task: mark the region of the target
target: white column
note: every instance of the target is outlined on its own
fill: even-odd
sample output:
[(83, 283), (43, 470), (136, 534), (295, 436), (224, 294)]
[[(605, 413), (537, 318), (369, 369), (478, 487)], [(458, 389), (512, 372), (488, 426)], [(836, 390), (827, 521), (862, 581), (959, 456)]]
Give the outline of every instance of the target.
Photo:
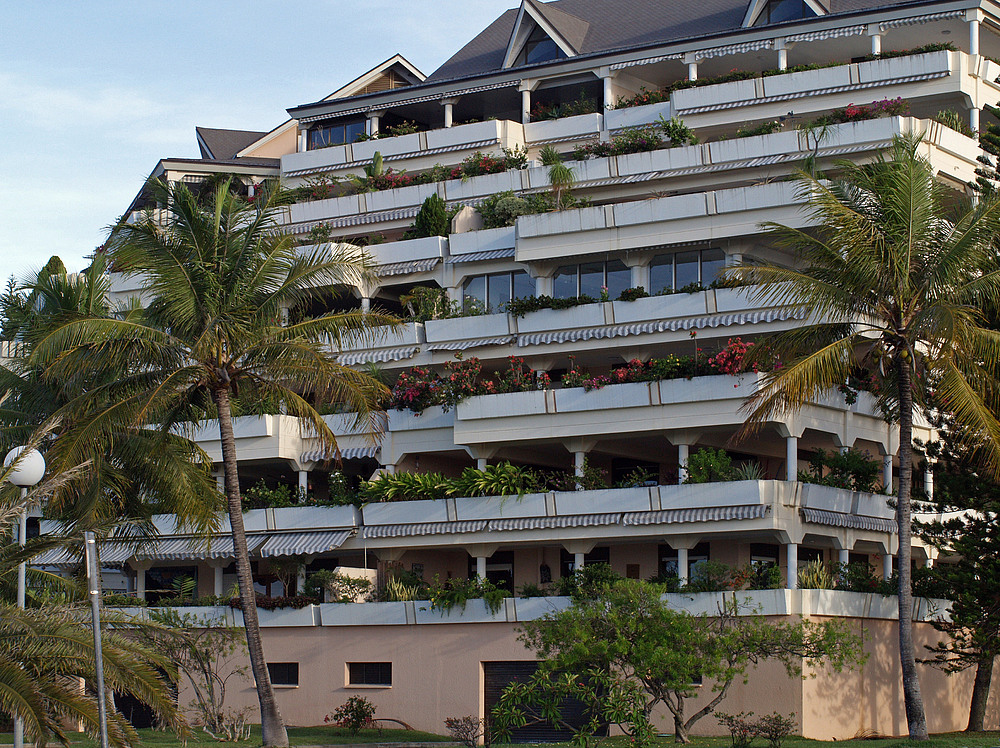
[(296, 579), (296, 595), (303, 595), (306, 581), (306, 573), (305, 564), (301, 564), (297, 570)]
[(144, 566), (137, 569), (136, 574), (136, 595), (139, 600), (145, 600), (146, 588), (146, 569)]
[(849, 562), (849, 549), (844, 548), (838, 550), (838, 562), (843, 565), (847, 565)]
[[(221, 564), (213, 567), (213, 594), (217, 597), (224, 595), (223, 582), (223, 568)], [(144, 577), (145, 572), (142, 573)]]
[(688, 62), (688, 80), (694, 81), (698, 79), (698, 62)]
[(678, 484), (683, 484), (688, 477), (687, 466), (689, 455), (689, 445), (685, 444), (677, 444), (678, 454)]
[(486, 579), (486, 565), (487, 559), (484, 555), (476, 558), (476, 573), (478, 578), (482, 579)]
[(305, 470), (299, 470), (297, 474), (298, 476), (298, 488), (301, 494), (305, 494), (308, 490), (308, 481), (309, 471)]
[(980, 22), (977, 18), (969, 21), (969, 43), (970, 55), (980, 55)]
[(574, 572), (579, 570), (583, 568), (585, 564), (585, 553), (574, 553)]
[(215, 474), (217, 489), (220, 493), (225, 493), (225, 478), (224, 471), (220, 469)]
[(786, 439), (786, 480), (793, 481), (797, 479), (798, 463), (798, 438), (795, 436), (788, 436)]
[(304, 129), (300, 129), (298, 132), (297, 145), (297, 152), (305, 152), (308, 148), (308, 130)]
[(453, 125), (453, 110), (454, 106), (453, 102), (448, 101), (444, 103), (444, 128), (451, 128)]
[[(586, 458), (586, 452), (582, 451), (578, 451), (574, 453), (574, 473), (576, 478), (582, 478), (584, 474), (584, 466)], [(581, 490), (581, 487), (578, 483), (577, 490)]]
[(869, 32), (871, 35), (871, 54), (876, 55), (881, 54), (881, 41), (882, 37), (881, 33), (873, 33)]
[(613, 108), (616, 102), (614, 98), (613, 87), (613, 77), (610, 73), (602, 77), (603, 89), (604, 110)]
[(485, 471), (487, 467), (488, 461), (486, 457), (477, 458), (477, 469), (481, 472)]
[(535, 277), (536, 289), (536, 295), (546, 295), (551, 296), (553, 291), (553, 275), (541, 276), (542, 275)]
[(980, 109), (975, 106), (973, 106), (970, 111), (970, 128), (975, 132), (979, 132), (981, 124), (980, 115)]
[(361, 309), (363, 313), (368, 313), (371, 309), (371, 297), (361, 297)]
[(682, 585), (686, 584), (689, 580), (689, 550), (686, 548), (677, 548), (677, 562), (679, 583)]
[(893, 556), (889, 553), (885, 553), (883, 556), (883, 578), (888, 579), (892, 576), (893, 570)]
[(787, 64), (787, 49), (783, 47), (777, 49), (778, 61), (778, 70), (786, 70), (788, 65)]
[(379, 133), (380, 113), (376, 112), (369, 113), (367, 124), (368, 126), (368, 135), (373, 136)]
[(885, 455), (883, 458), (883, 475), (884, 493), (890, 496), (893, 492), (893, 455)]
[(530, 122), (531, 102), (531, 90), (522, 90), (522, 113), (521, 111), (522, 124), (527, 124)]
[(797, 543), (788, 543), (786, 546), (786, 572), (787, 580), (786, 589), (797, 589), (797, 576), (798, 570)]
[(924, 472), (924, 491), (929, 500), (933, 498), (934, 490), (934, 485), (933, 472), (929, 466)]

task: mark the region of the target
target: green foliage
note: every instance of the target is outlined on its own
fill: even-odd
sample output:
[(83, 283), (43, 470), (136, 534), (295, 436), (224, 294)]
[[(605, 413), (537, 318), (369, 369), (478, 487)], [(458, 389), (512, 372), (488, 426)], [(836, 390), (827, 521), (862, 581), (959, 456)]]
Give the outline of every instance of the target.
[(330, 570), (324, 569), (307, 574), (303, 592), (305, 596), (317, 598), (322, 602), (343, 603), (351, 603), (365, 600), (373, 593), (373, 585), (368, 579), (353, 577)]
[(880, 480), (882, 468), (880, 464), (872, 459), (868, 452), (852, 448), (842, 451), (830, 451), (818, 450), (810, 460), (809, 472), (800, 471), (797, 478), (803, 482), (819, 484), (856, 491), (873, 492)]
[(438, 194), (434, 193), (425, 199), (411, 229), (407, 232), (404, 238), (420, 238), (438, 236), (448, 236), (450, 227), (450, 223), (447, 213), (447, 207), (444, 201)]
[(466, 580), (453, 577), (442, 581), (436, 575), (428, 588), (428, 598), (431, 604), (431, 610), (437, 610), (443, 613), (449, 613), (456, 606), (464, 610), (469, 599), (483, 599), (490, 612), (495, 613), (499, 611), (507, 594), (506, 590), (495, 585), (486, 579), (476, 577)]
[(274, 508), (284, 508), (298, 505), (300, 497), (298, 489), (285, 484), (278, 483), (273, 487), (268, 486), (263, 477), (253, 486), (242, 493), (241, 500), (244, 512), (257, 509)]
[(374, 728), (378, 726), (374, 716), (376, 709), (375, 705), (363, 697), (353, 696), (348, 698), (345, 703), (341, 705), (333, 712), (324, 717), (324, 723), (332, 723), (347, 729), (351, 735), (358, 735), (363, 728)]
[(975, 138), (976, 134), (969, 124), (967, 120), (954, 109), (945, 109), (938, 112), (932, 119), (970, 138)]
[(484, 229), (497, 228), (514, 225), (517, 217), (530, 212), (527, 202), (522, 198), (515, 195), (513, 191), (504, 191), (487, 197), (476, 206), (484, 221)]
[(556, 164), (562, 163), (562, 156), (552, 145), (546, 145), (539, 151), (539, 160), (543, 166), (552, 166)]
[(754, 719), (754, 712), (741, 712), (737, 714), (729, 714), (717, 712), (716, 717), (730, 732), (732, 748), (748, 748), (757, 737), (763, 737), (767, 742), (768, 748), (780, 748), (785, 739), (791, 735), (796, 725), (793, 714), (786, 718), (777, 712)]
[(724, 449), (701, 448), (689, 456), (687, 463), (687, 477), (684, 483), (704, 483), (734, 480), (734, 472), (731, 458)]
[(696, 144), (698, 140), (693, 130), (687, 126), (683, 121), (675, 116), (668, 121), (661, 114), (658, 119), (658, 123), (662, 131), (664, 138), (669, 142), (672, 147), (690, 144)]
[[(676, 739), (686, 743), (691, 728), (703, 715), (712, 713), (728, 694), (730, 686), (761, 661), (772, 660), (782, 663), (790, 675), (799, 675), (804, 664), (825, 663), (837, 672), (862, 660), (860, 640), (839, 622), (770, 622), (729, 601), (713, 616), (695, 616), (673, 609), (660, 598), (660, 587), (636, 580), (622, 580), (599, 589), (595, 597), (575, 599), (570, 608), (521, 625), (521, 639), (541, 661), (537, 675), (527, 684), (510, 685), (492, 714), (501, 736), (532, 718), (559, 725), (559, 703), (568, 693), (582, 700), (589, 715), (597, 716), (574, 737), (577, 745), (586, 745), (590, 740), (599, 717), (618, 725), (642, 745), (655, 733), (647, 718), (654, 707), (662, 703), (673, 715)], [(701, 681), (712, 684), (705, 707), (688, 716), (685, 702), (695, 696)]]
[(609, 564), (602, 562), (586, 564), (581, 568), (575, 569), (573, 574), (561, 578), (555, 582), (555, 591), (557, 595), (570, 597), (574, 600), (586, 600), (598, 598), (604, 591), (620, 582), (623, 578), (611, 569)]
[(780, 131), (782, 126), (780, 121), (775, 120), (763, 122), (755, 126), (749, 126), (745, 125), (737, 129), (736, 136), (738, 138), (750, 137), (775, 133)]
[(541, 121), (585, 114), (595, 113), (599, 111), (599, 106), (596, 99), (588, 97), (582, 88), (576, 100), (559, 104), (546, 104), (540, 101), (535, 104), (531, 111), (531, 121)]
[(802, 589), (834, 589), (836, 582), (836, 578), (829, 565), (820, 560), (814, 560), (807, 563), (798, 570), (798, 587)]
[(688, 583), (684, 586), (683, 591), (696, 593), (707, 592), (718, 592), (733, 588), (734, 577), (733, 568), (726, 564), (718, 561), (709, 559), (696, 564), (691, 568)]
[(435, 500), (447, 497), (449, 487), (441, 473), (418, 473), (400, 472), (398, 473), (383, 473), (373, 480), (362, 483), (358, 493), (365, 502), (385, 502), (419, 500)]

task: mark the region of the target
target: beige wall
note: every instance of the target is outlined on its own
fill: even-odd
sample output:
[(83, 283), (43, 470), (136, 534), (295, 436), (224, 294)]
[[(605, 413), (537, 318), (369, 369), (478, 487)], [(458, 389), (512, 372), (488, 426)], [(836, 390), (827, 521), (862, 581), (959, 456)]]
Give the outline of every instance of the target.
[[(299, 688), (277, 688), (277, 699), (283, 716), (289, 725), (313, 725), (352, 695), (363, 695), (376, 705), (378, 716), (403, 720), (418, 729), (442, 733), (445, 717), (483, 714), (482, 662), (534, 659), (518, 640), (513, 623), (444, 623), (414, 626), (350, 626), (299, 628), (264, 628), (264, 643), (268, 662), (299, 662)], [(900, 692), (895, 626), (890, 620), (843, 619), (862, 637), (870, 658), (862, 670), (839, 674), (821, 670), (804, 679), (788, 676), (781, 664), (766, 663), (751, 673), (747, 684), (737, 682), (719, 709), (728, 713), (743, 712), (793, 714), (804, 736), (824, 740), (849, 738), (865, 728), (889, 735), (904, 735), (906, 728)], [(966, 726), (973, 672), (947, 676), (928, 666), (919, 667), (930, 731), (937, 732), (960, 730)], [(346, 662), (392, 661), (394, 682), (391, 688), (351, 688), (346, 686)], [(248, 683), (230, 687), (228, 706), (256, 708), (256, 695)], [(694, 734), (723, 735), (723, 731), (711, 715), (697, 723)], [(938, 635), (928, 623), (916, 625), (917, 646), (936, 641)], [(688, 715), (712, 697), (711, 684), (705, 684), (687, 706)], [(655, 711), (658, 729), (670, 733), (673, 719), (665, 709)], [(991, 701), (988, 727), (997, 729), (997, 695)]]

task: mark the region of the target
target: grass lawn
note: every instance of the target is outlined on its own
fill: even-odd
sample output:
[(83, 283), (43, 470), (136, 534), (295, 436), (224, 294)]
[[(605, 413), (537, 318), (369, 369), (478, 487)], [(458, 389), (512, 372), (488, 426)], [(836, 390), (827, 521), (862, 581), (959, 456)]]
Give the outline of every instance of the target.
[[(363, 730), (359, 736), (351, 736), (343, 728), (318, 727), (288, 728), (290, 743), (294, 746), (320, 746), (365, 743), (377, 744), (394, 743), (414, 743), (451, 741), (449, 737), (415, 731), (385, 729), (381, 731)], [(994, 748), (1000, 740), (1000, 732), (969, 734), (960, 732), (934, 735), (924, 743), (911, 743), (907, 738), (891, 738), (876, 740), (852, 740), (836, 741), (836, 748), (899, 748), (903, 746), (918, 748)], [(139, 730), (142, 745), (152, 748), (183, 748), (184, 744), (171, 733), (152, 730)], [(728, 737), (700, 737), (694, 736), (690, 748), (728, 748), (731, 744)], [(783, 742), (783, 748), (820, 748), (833, 743), (792, 737)], [(195, 748), (221, 745), (202, 732), (194, 732), (185, 745)], [(628, 738), (611, 738), (599, 744), (604, 748), (629, 748)], [(97, 743), (73, 732), (70, 744), (84, 748), (93, 748)], [(244, 743), (222, 744), (238, 748), (260, 746), (259, 728), (255, 728), (251, 741)], [(656, 740), (657, 748), (664, 748), (675, 745), (672, 737)], [(12, 734), (0, 732), (0, 745), (12, 744)], [(545, 744), (545, 748), (572, 748), (569, 743)], [(766, 743), (759, 738), (754, 744), (754, 748), (765, 748)]]

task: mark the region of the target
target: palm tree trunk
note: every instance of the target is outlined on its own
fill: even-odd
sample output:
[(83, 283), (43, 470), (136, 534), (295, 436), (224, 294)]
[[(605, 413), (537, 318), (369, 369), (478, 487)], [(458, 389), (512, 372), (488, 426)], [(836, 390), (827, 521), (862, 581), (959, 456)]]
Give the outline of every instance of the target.
[(911, 543), (912, 431), (912, 373), (909, 361), (897, 358), (897, 368), (899, 376), (900, 438), (899, 452), (900, 474), (896, 513), (899, 549), (898, 554), (898, 635), (905, 709), (910, 739), (925, 740), (928, 736), (925, 714), (919, 679), (917, 673), (913, 638), (912, 603)]
[(252, 673), (255, 680), (260, 709), (263, 745), (284, 748), (288, 747), (288, 737), (277, 706), (263, 651), (256, 601), (242, 510), (237, 467), (237, 460), (228, 388), (217, 388), (211, 393), (218, 412), (228, 511), (232, 530), (241, 605)]
[(988, 656), (979, 661), (977, 667), (970, 707), (970, 716), (966, 732), (983, 732), (985, 729), (984, 725), (994, 665), (994, 657)]

